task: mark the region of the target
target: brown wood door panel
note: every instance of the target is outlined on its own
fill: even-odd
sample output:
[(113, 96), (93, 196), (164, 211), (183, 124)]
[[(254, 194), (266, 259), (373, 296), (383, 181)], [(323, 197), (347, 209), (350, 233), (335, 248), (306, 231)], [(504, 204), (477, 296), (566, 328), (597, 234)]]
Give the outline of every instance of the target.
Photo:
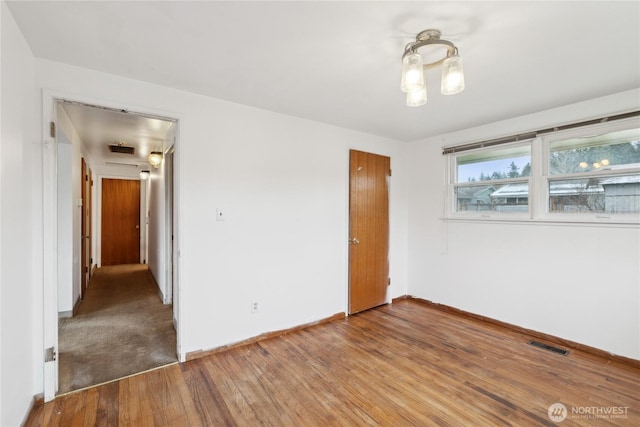
[(140, 180), (110, 179), (102, 178), (102, 211), (101, 262), (102, 266), (125, 264), (140, 263)]
[(389, 217), (388, 178), (390, 174), (390, 158), (374, 154), (350, 150), (350, 192), (349, 203), (350, 215), (349, 286), (349, 312), (354, 313), (386, 303), (389, 280), (389, 263), (388, 259), (389, 243)]
[(92, 248), (93, 236), (92, 232), (93, 208), (93, 187), (92, 170), (88, 167), (87, 176), (88, 177), (87, 184), (87, 204), (86, 219), (87, 223), (86, 232), (87, 239), (86, 243), (88, 260), (87, 261), (88, 270), (87, 275), (88, 279), (90, 279), (92, 271), (93, 257)]
[(81, 259), (81, 279), (80, 298), (83, 299), (85, 290), (87, 285), (87, 273), (86, 268), (88, 255), (86, 249), (86, 239), (87, 219), (86, 215), (87, 209), (87, 198), (86, 185), (87, 167), (84, 157), (81, 160), (81, 184), (80, 182), (82, 203), (81, 216), (81, 235), (80, 239)]
[(92, 240), (91, 236), (92, 232), (92, 188), (91, 169), (88, 168), (84, 158), (81, 158), (81, 196), (82, 200), (81, 225), (81, 240), (80, 244), (81, 252), (81, 282), (80, 297), (82, 300), (91, 274), (91, 267), (92, 259), (91, 252)]

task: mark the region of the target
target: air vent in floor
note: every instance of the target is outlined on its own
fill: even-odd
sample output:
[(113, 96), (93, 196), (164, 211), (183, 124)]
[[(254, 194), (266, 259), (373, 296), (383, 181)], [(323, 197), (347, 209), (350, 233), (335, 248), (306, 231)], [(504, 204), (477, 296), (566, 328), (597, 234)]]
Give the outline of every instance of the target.
[(543, 349), (560, 354), (565, 355), (565, 356), (569, 354), (569, 351), (567, 350), (556, 347), (536, 341), (532, 340), (531, 340), (527, 343), (530, 345)]

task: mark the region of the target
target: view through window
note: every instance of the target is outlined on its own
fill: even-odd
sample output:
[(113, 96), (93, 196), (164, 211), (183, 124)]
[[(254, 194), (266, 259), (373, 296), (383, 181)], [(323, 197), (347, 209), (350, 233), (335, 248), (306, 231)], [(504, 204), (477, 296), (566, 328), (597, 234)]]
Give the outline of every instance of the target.
[[(640, 222), (640, 127), (636, 119), (572, 129), (566, 132), (556, 132), (529, 140), (448, 154), (447, 159), (450, 166), (449, 197), (451, 202), (448, 211), (449, 215), (488, 217), (508, 215), (519, 217), (556, 219), (589, 218), (607, 219), (613, 217), (626, 221)], [(591, 217), (587, 214), (600, 215)]]

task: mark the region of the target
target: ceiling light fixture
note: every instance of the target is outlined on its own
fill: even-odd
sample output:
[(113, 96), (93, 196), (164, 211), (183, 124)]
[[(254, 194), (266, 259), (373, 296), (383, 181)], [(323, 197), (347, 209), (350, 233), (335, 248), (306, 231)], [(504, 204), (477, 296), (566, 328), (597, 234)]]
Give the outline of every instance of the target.
[(156, 168), (161, 164), (162, 160), (162, 152), (156, 151), (152, 151), (148, 156), (148, 162), (155, 168)]
[[(401, 90), (407, 94), (406, 101), (408, 106), (421, 106), (427, 102), (426, 82), (424, 73), (427, 69), (442, 65), (441, 93), (445, 95), (450, 95), (462, 92), (465, 87), (462, 61), (458, 53), (458, 48), (451, 42), (442, 39), (440, 30), (429, 29), (418, 33), (415, 42), (408, 43), (405, 47), (402, 59), (402, 69)], [(444, 57), (431, 63), (424, 64), (423, 59), (418, 50), (424, 47), (444, 47), (446, 52)]]
[(141, 172), (140, 170), (139, 176), (141, 180), (147, 180), (150, 176), (150, 171), (146, 170), (142, 170)]

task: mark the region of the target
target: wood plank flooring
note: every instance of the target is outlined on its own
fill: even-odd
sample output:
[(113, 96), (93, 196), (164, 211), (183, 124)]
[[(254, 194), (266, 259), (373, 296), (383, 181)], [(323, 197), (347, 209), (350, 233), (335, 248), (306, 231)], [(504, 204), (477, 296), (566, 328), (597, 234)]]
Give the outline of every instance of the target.
[[(592, 426), (640, 425), (640, 370), (575, 350), (564, 356), (530, 346), (526, 335), (435, 309), (411, 300), (403, 300), (346, 318), (177, 365), (171, 366), (65, 396), (33, 409), (26, 426), (407, 426), (446, 425), (503, 426), (557, 425), (548, 416), (548, 406), (559, 401), (569, 410), (561, 426), (585, 425)], [(591, 419), (585, 411), (611, 411), (615, 406), (618, 418), (602, 413)]]

